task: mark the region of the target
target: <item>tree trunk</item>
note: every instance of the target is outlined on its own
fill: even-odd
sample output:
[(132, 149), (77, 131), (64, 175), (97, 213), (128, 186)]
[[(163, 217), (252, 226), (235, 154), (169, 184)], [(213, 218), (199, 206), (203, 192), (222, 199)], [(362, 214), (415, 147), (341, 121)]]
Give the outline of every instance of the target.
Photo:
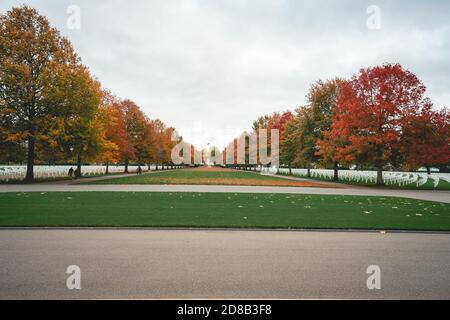
[(110, 174), (109, 173), (109, 162), (107, 162), (106, 165), (106, 175)]
[(292, 167), (290, 163), (289, 166), (289, 175), (292, 175)]
[(378, 186), (382, 186), (384, 185), (383, 174), (383, 168), (380, 164), (377, 168), (377, 184)]
[(124, 173), (129, 173), (128, 167), (129, 165), (129, 159), (127, 159), (129, 158), (125, 159), (125, 168)]
[(382, 146), (378, 144), (376, 150), (377, 161), (375, 161), (375, 162), (377, 169), (377, 183), (375, 183), (379, 186), (383, 186), (384, 185), (383, 174), (382, 156), (383, 154)]
[(34, 131), (33, 129), (31, 133), (30, 131), (30, 136), (28, 139), (28, 144), (27, 165), (27, 170), (25, 180), (25, 182), (33, 182), (34, 180), (34, 170), (35, 150), (35, 140)]
[(308, 164), (307, 169), (307, 178), (311, 178), (311, 166), (312, 165)]
[(335, 181), (339, 181), (338, 165), (338, 162), (334, 162), (334, 176), (333, 180)]
[(428, 176), (429, 175), (431, 175), (431, 167), (430, 166), (426, 166)]
[(77, 163), (78, 177), (81, 177), (82, 176), (81, 167), (81, 160), (82, 152), (80, 151), (77, 156)]

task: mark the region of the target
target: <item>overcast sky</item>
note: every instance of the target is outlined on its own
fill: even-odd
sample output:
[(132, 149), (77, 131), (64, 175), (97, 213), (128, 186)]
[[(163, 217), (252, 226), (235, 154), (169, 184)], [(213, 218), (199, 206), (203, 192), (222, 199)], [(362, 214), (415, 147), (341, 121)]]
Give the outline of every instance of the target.
[[(450, 105), (450, 1), (411, 1), (275, 0), (72, 0), (47, 0), (25, 1), (1, 0), (0, 9), (2, 13), (14, 6), (25, 3), (36, 8), (49, 18), (50, 22), (71, 40), (76, 50), (102, 84), (118, 96), (133, 100), (152, 118), (159, 118), (168, 124), (177, 128), (182, 136), (199, 147), (211, 143), (222, 147), (242, 130), (249, 129), (256, 118), (263, 114), (294, 108), (305, 103), (305, 96), (311, 83), (317, 80), (335, 77), (349, 77), (361, 68), (388, 62), (398, 62), (418, 75), (428, 88), (428, 94), (438, 108)], [(76, 4), (81, 10), (81, 29), (69, 29), (67, 8)], [(372, 15), (366, 12), (370, 5), (377, 5), (381, 11), (381, 29), (368, 28), (367, 21)]]

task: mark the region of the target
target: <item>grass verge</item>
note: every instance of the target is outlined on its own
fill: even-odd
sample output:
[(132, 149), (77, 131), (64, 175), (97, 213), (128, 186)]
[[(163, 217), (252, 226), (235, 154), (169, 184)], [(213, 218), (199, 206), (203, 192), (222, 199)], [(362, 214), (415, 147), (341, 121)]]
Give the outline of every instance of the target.
[(125, 185), (211, 185), (229, 185), (252, 186), (269, 186), (292, 187), (329, 187), (329, 185), (322, 184), (318, 182), (288, 180), (277, 177), (258, 174), (259, 173), (232, 170), (212, 171), (188, 169), (171, 171), (138, 175), (128, 177), (83, 183), (84, 184), (103, 184), (112, 185), (116, 184)]
[(109, 192), (79, 192), (73, 193), (53, 192), (51, 193), (0, 193), (0, 226), (7, 227), (17, 226), (42, 227), (48, 226), (115, 227), (219, 227), (246, 228), (307, 228), (401, 230), (419, 230), (450, 231), (450, 204), (399, 198), (381, 197), (276, 194), (183, 193)]

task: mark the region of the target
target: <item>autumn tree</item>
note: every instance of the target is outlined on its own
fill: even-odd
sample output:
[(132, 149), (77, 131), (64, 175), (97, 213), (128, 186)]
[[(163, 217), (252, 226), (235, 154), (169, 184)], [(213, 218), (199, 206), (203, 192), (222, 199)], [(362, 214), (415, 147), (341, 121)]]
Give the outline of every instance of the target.
[[(286, 132), (288, 125), (291, 121), (293, 118), (293, 114), (289, 111), (285, 111), (278, 117), (273, 119), (272, 126), (271, 124), (271, 129), (278, 130), (279, 134), (279, 144), (280, 160), (282, 161), (287, 159), (283, 156), (283, 153), (286, 149), (284, 145), (285, 141)], [(288, 162), (289, 168), (291, 168), (291, 163)]]
[(268, 128), (270, 124), (271, 115), (265, 115), (258, 118), (258, 119), (253, 122), (253, 126), (252, 127), (254, 131), (257, 131), (259, 129)]
[[(259, 153), (260, 145), (259, 134), (260, 130), (265, 129), (269, 131), (270, 131), (271, 124), (272, 126), (274, 116), (278, 117), (280, 115), (278, 114), (274, 114), (270, 115), (265, 115), (260, 117), (256, 120), (253, 123), (252, 129), (257, 136), (256, 137), (257, 141), (256, 154), (256, 159), (257, 165), (261, 165), (260, 155)], [(249, 160), (250, 156), (250, 151), (247, 145), (248, 141), (247, 141), (246, 145), (245, 156), (245, 163), (247, 164)], [(268, 133), (268, 138), (267, 147), (269, 153), (270, 147), (270, 137)], [(237, 145), (236, 148), (237, 150)], [(237, 154), (236, 157), (237, 159)]]
[(136, 134), (134, 139), (132, 141), (135, 151), (136, 159), (139, 165), (143, 164), (148, 163), (149, 159), (151, 159), (152, 147), (153, 142), (152, 132), (149, 128), (150, 119), (140, 110), (138, 118), (134, 119), (136, 120), (134, 129)]
[(175, 128), (171, 127), (167, 128), (165, 128), (164, 133), (163, 131), (162, 137), (164, 152), (164, 160), (167, 165), (169, 165), (173, 166), (173, 162), (171, 157), (172, 151), (173, 149), (180, 140), (178, 140), (174, 139)]
[(331, 135), (345, 137), (344, 143), (336, 148), (336, 159), (345, 163), (361, 163), (366, 165), (373, 166), (377, 169), (377, 185), (383, 185), (383, 168), (397, 161), (398, 153), (404, 140), (402, 140), (402, 131), (405, 127), (405, 120), (411, 116), (419, 114), (430, 106), (430, 100), (424, 97), (426, 89), (420, 80), (411, 72), (402, 68), (399, 64), (386, 64), (378, 67), (363, 69), (348, 82), (342, 86), (338, 100), (332, 126)]
[(156, 164), (156, 171), (160, 163), (161, 165), (161, 169), (164, 170), (164, 165), (168, 169), (169, 166), (173, 166), (172, 158), (172, 150), (176, 145), (178, 143), (182, 141), (182, 138), (176, 135), (175, 128), (171, 127), (167, 127), (165, 123), (158, 119), (153, 120), (148, 120), (147, 125), (149, 130), (148, 131), (149, 136), (146, 138), (147, 152), (148, 166), (152, 163)]
[(289, 121), (285, 124), (285, 128), (281, 136), (280, 147), (280, 161), (283, 163), (288, 165), (290, 176), (292, 173), (292, 167), (298, 159), (298, 155), (300, 146), (300, 136), (298, 133), (298, 129), (300, 128), (302, 119), (298, 115), (298, 111), (295, 116), (293, 114)]
[(340, 86), (344, 81), (338, 78), (325, 81), (320, 80), (312, 85), (307, 96), (308, 104), (297, 109), (294, 117), (291, 116), (286, 127), (286, 133), (281, 130), (281, 158), (291, 166), (293, 161), (307, 167), (307, 176), (311, 177), (311, 169), (313, 165), (319, 161), (325, 163), (333, 162), (335, 173), (335, 179), (337, 180), (337, 174), (338, 165), (336, 161), (330, 161), (329, 155), (325, 153), (323, 147), (321, 152), (319, 142), (324, 139), (324, 133), (328, 130), (330, 130)]
[(15, 136), (9, 133), (6, 129), (6, 125), (0, 123), (0, 163), (20, 163), (26, 160), (26, 147), (23, 142)]
[[(289, 156), (285, 156), (283, 152), (289, 153), (288, 148), (284, 145), (287, 139), (286, 140), (287, 129), (289, 124), (293, 118), (293, 114), (290, 111), (286, 111), (282, 113), (275, 113), (270, 117), (269, 124), (268, 132), (269, 138), (269, 145), (271, 142), (271, 130), (278, 130), (279, 139), (279, 143), (280, 161), (288, 165), (291, 171), (292, 160), (291, 162)], [(270, 151), (272, 146), (270, 145)]]
[[(101, 93), (100, 83), (93, 78), (87, 68), (83, 65), (79, 65), (69, 69), (64, 68), (54, 81), (59, 83), (56, 89), (52, 87), (50, 89), (50, 96), (55, 97), (55, 101), (60, 105), (65, 106), (60, 111), (55, 123), (59, 124), (59, 129), (54, 129), (57, 133), (55, 139), (61, 147), (69, 159), (75, 159), (79, 175), (81, 175), (81, 167), (83, 159), (86, 160), (94, 159), (102, 150), (105, 144), (105, 128), (103, 116), (99, 109), (101, 101)], [(57, 96), (61, 93), (61, 97)]]
[[(104, 92), (103, 103), (102, 102), (103, 108), (107, 114), (107, 122), (105, 135), (108, 142), (112, 144), (110, 147), (112, 149), (106, 151), (100, 155), (99, 159), (107, 165), (107, 171), (109, 168), (109, 163), (118, 163), (127, 158), (134, 158), (134, 150), (128, 140), (125, 117), (126, 108), (124, 106), (123, 101), (109, 93)], [(114, 144), (116, 148), (112, 146)]]
[(317, 141), (318, 141), (314, 118), (311, 106), (305, 106), (298, 109), (299, 125), (295, 134), (297, 134), (299, 143), (297, 155), (296, 160), (307, 168), (307, 177), (311, 177), (311, 171), (313, 164), (317, 162), (318, 158), (317, 153)]
[(120, 102), (121, 101), (107, 90), (102, 90), (101, 95), (101, 102), (98, 111), (97, 117), (102, 127), (103, 133), (101, 148), (94, 161), (100, 161), (106, 165), (106, 174), (109, 174), (109, 165), (113, 163), (118, 163), (122, 158), (121, 156), (126, 144), (126, 136), (124, 120), (124, 116), (121, 109), (117, 107)]
[(152, 133), (152, 141), (151, 158), (156, 166), (156, 170), (159, 170), (159, 164), (161, 164), (161, 169), (164, 170), (164, 163), (167, 157), (167, 151), (164, 146), (164, 135), (166, 128), (167, 130), (166, 126), (160, 119), (156, 119), (151, 121)]
[(60, 35), (58, 31), (51, 27), (47, 19), (39, 14), (36, 10), (26, 6), (15, 8), (0, 16), (0, 114), (3, 118), (2, 122), (8, 125), (5, 129), (10, 136), (9, 140), (18, 143), (26, 140), (27, 146), (27, 171), (25, 181), (34, 181), (34, 167), (36, 151), (35, 147), (37, 138), (47, 132), (47, 124), (46, 117), (58, 114), (60, 106), (52, 103), (53, 97), (47, 95), (48, 88), (56, 85), (52, 76), (57, 68), (61, 66), (69, 67), (79, 64), (79, 59), (73, 50), (69, 41)]
[[(278, 130), (279, 139), (278, 143), (280, 150), (280, 156), (282, 159), (281, 151), (283, 148), (282, 144), (283, 142), (283, 135), (288, 123), (293, 117), (292, 113), (289, 111), (282, 112), (284, 113), (275, 112), (269, 115), (265, 115), (257, 119), (253, 124), (253, 130), (256, 135), (257, 147), (253, 150), (260, 150), (260, 137), (259, 133), (261, 129), (267, 130), (267, 153), (269, 157), (272, 153), (272, 130)], [(246, 159), (248, 164), (248, 156), (250, 152), (248, 145), (246, 147)], [(259, 151), (256, 156), (258, 165), (261, 164)], [(247, 138), (247, 144), (250, 142)]]
[(338, 167), (339, 165), (333, 155), (333, 148), (326, 148), (322, 145), (321, 149), (321, 141), (325, 139), (326, 133), (331, 130), (332, 121), (334, 116), (337, 100), (340, 92), (340, 88), (345, 81), (339, 78), (335, 78), (335, 79), (323, 81), (319, 80), (312, 85), (307, 96), (309, 106), (311, 107), (311, 121), (314, 128), (310, 133), (311, 137), (310, 138), (316, 142), (316, 156), (318, 156), (317, 160), (321, 162), (326, 166), (332, 164), (334, 172), (334, 180), (338, 181)]
[(147, 164), (149, 171), (151, 168), (151, 164), (153, 164), (155, 160), (155, 146), (157, 142), (157, 137), (155, 133), (154, 123), (153, 120), (146, 118), (145, 124), (146, 130), (146, 131), (143, 136), (143, 138), (145, 141), (142, 146), (143, 148), (141, 152), (140, 153), (142, 158), (143, 163)]
[(144, 145), (145, 141), (145, 136), (148, 132), (147, 124), (147, 120), (145, 116), (141, 110), (133, 101), (129, 100), (124, 100), (121, 104), (124, 113), (124, 117), (126, 137), (126, 144), (124, 152), (125, 173), (129, 172), (128, 170), (129, 164), (131, 160), (136, 160), (141, 161), (145, 158), (145, 154), (146, 150)]
[(9, 112), (6, 107), (2, 108), (0, 106), (0, 163), (18, 163), (22, 162), (26, 160), (26, 147), (23, 141), (20, 136), (15, 135), (9, 128), (13, 127), (10, 121), (13, 120), (5, 115)]
[(446, 165), (450, 164), (450, 114), (448, 110), (444, 109), (440, 111), (434, 111), (430, 109), (425, 109), (419, 114), (406, 115), (403, 124), (401, 136), (402, 142), (401, 151), (406, 169), (411, 170), (415, 170), (422, 166), (426, 167), (428, 174), (431, 174), (431, 167)]
[(8, 137), (4, 137), (0, 136), (0, 163), (4, 164), (11, 163), (15, 164), (24, 162), (26, 159), (26, 148), (22, 143), (14, 141), (8, 141)]
[[(322, 132), (331, 126), (331, 120), (338, 91), (338, 86), (342, 80), (336, 79), (324, 82), (320, 81), (313, 85), (308, 96), (309, 104), (306, 106), (298, 108), (295, 116), (289, 111), (282, 113), (275, 113), (258, 118), (254, 123), (253, 127), (256, 131), (262, 128), (267, 129), (270, 137), (270, 132), (273, 128), (279, 131), (280, 143), (280, 160), (289, 166), (289, 172), (291, 173), (292, 164), (295, 163), (308, 167), (307, 176), (311, 176), (311, 168), (319, 159), (317, 143), (323, 137)], [(271, 147), (269, 141), (269, 151)]]

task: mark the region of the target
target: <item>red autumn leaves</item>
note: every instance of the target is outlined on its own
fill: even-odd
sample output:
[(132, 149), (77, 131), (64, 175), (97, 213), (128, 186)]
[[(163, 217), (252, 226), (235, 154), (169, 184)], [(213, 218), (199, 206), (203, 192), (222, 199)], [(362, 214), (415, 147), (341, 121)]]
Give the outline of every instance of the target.
[(425, 166), (429, 171), (432, 166), (445, 167), (450, 164), (450, 118), (448, 110), (435, 111), (430, 100), (425, 96), (426, 88), (416, 75), (397, 64), (384, 64), (384, 65), (363, 69), (349, 80), (337, 78), (331, 80), (314, 82), (307, 95), (307, 104), (296, 109), (295, 112), (275, 113), (258, 118), (253, 125), (254, 132), (263, 129), (278, 129), (280, 138), (280, 162), (281, 166), (307, 168), (309, 176), (311, 168), (334, 168), (334, 180), (338, 180), (338, 168), (354, 168), (378, 171), (378, 184), (383, 184), (383, 170), (415, 170)]
[(324, 138), (318, 142), (319, 154), (330, 154), (333, 160), (346, 165), (359, 164), (376, 167), (380, 173), (378, 183), (382, 185), (381, 171), (389, 166), (394, 167), (402, 166), (406, 169), (416, 169), (421, 166), (444, 165), (450, 163), (450, 149), (449, 114), (447, 110), (433, 111), (431, 101), (425, 97), (426, 88), (416, 75), (404, 69), (398, 64), (384, 64), (386, 65), (363, 69), (350, 80), (345, 82), (341, 85), (332, 120), (331, 130), (323, 132)]

